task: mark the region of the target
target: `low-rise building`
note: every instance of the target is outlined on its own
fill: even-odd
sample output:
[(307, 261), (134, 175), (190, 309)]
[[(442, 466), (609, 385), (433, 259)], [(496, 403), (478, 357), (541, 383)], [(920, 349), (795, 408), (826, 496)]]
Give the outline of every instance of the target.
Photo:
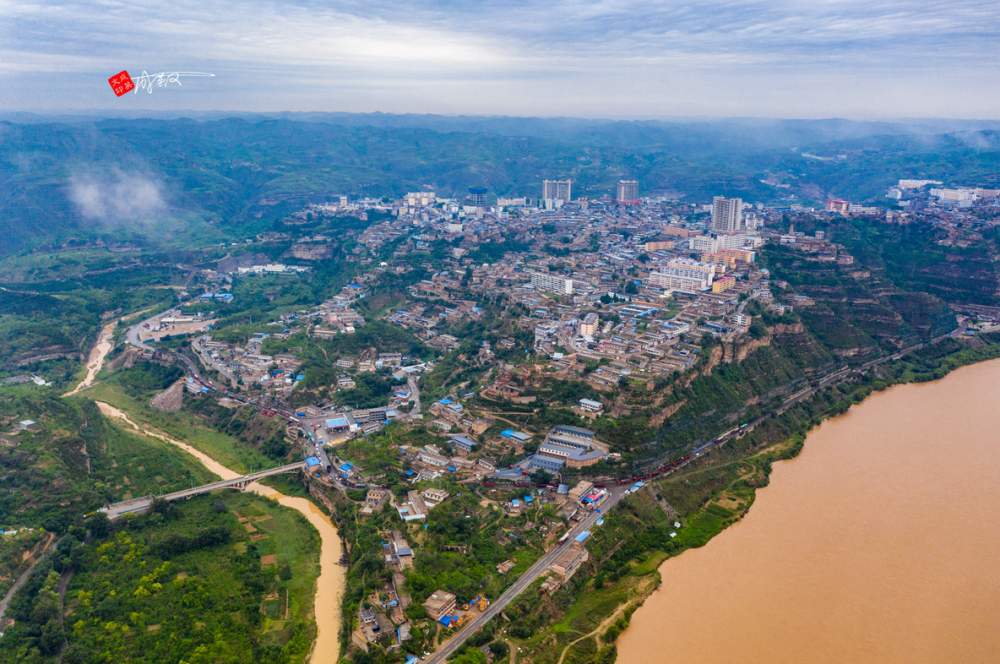
[(389, 490), (385, 489), (369, 489), (367, 492), (364, 506), (361, 509), (361, 514), (371, 514), (377, 512), (381, 512), (384, 506), (391, 494)]
[(429, 488), (421, 491), (421, 496), (426, 500), (439, 504), (445, 500), (449, 496), (448, 492), (441, 489)]
[(456, 608), (456, 596), (444, 590), (439, 590), (424, 602), (424, 606), (428, 614), (433, 620), (437, 621), (451, 614)]
[(752, 316), (740, 313), (732, 315), (732, 321), (735, 326), (742, 328), (748, 328), (752, 321)]
[(537, 289), (563, 295), (568, 295), (573, 293), (573, 280), (555, 275), (536, 272), (531, 274), (531, 285)]
[(715, 293), (721, 293), (732, 289), (736, 284), (735, 278), (731, 277), (724, 277), (715, 281), (712, 286), (712, 291)]
[(711, 274), (702, 271), (679, 268), (664, 267), (657, 271), (652, 271), (647, 280), (647, 284), (652, 287), (670, 291), (678, 290), (688, 292), (698, 292), (706, 289), (711, 285), (713, 278)]
[(469, 454), (478, 444), (477, 442), (465, 436), (459, 435), (458, 436), (454, 436), (447, 442), (455, 450)]
[(581, 564), (589, 559), (589, 555), (581, 540), (577, 539), (572, 542), (556, 559), (550, 567), (553, 572), (564, 578), (568, 578), (572, 576)]

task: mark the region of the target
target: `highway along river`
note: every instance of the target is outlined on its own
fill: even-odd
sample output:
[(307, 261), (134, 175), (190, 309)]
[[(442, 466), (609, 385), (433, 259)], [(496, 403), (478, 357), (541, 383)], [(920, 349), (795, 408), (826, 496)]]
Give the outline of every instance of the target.
[(939, 382), (898, 386), (874, 396), (810, 433), (798, 458), (775, 464), (769, 487), (761, 490), (747, 516), (700, 549), (690, 550), (661, 565), (662, 585), (637, 612), (620, 640), (618, 661), (629, 664), (694, 663), (955, 663), (1000, 663), (1000, 364), (1000, 360), (961, 368)]
[[(302, 513), (318, 531), (321, 537), (321, 570), (318, 578), (315, 599), (315, 613), (318, 632), (311, 659), (311, 664), (333, 664), (337, 663), (340, 603), (345, 581), (345, 570), (338, 565), (342, 552), (339, 535), (328, 517), (311, 502), (303, 498), (287, 496), (267, 486), (253, 482), (248, 488), (252, 492), (272, 498), (281, 504)], [(205, 454), (190, 446), (151, 429), (141, 428), (129, 419), (126, 413), (104, 402), (97, 402), (98, 407), (105, 416), (123, 420), (144, 433), (178, 446), (199, 460), (204, 466), (224, 480), (237, 478), (240, 474), (227, 468)]]

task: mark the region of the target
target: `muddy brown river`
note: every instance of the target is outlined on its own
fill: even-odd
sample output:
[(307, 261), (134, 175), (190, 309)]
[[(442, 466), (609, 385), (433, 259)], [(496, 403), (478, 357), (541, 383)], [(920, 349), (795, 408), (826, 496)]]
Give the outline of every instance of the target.
[(769, 487), (760, 490), (748, 516), (700, 549), (691, 550), (661, 565), (662, 585), (636, 613), (620, 640), (618, 661), (628, 664), (697, 663), (823, 664), (904, 662), (910, 664), (1000, 662), (1000, 360), (961, 368), (939, 382), (899, 386), (874, 396), (811, 432), (798, 458), (775, 464)]

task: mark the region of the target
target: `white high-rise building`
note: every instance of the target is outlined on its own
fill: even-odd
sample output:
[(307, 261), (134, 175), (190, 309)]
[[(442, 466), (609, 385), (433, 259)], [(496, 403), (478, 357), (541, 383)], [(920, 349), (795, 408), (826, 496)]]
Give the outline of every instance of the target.
[(638, 181), (634, 180), (620, 180), (617, 185), (617, 192), (616, 201), (619, 203), (625, 203), (627, 204), (639, 202), (639, 188)]
[(573, 294), (573, 280), (571, 279), (549, 274), (534, 272), (531, 276), (531, 285), (535, 288), (545, 291), (560, 294)]
[(567, 202), (571, 201), (571, 179), (565, 180), (543, 180), (543, 200), (561, 200)]
[(740, 231), (743, 226), (742, 214), (743, 202), (741, 198), (727, 198), (720, 196), (713, 197), (712, 216), (712, 231), (715, 233), (734, 233)]

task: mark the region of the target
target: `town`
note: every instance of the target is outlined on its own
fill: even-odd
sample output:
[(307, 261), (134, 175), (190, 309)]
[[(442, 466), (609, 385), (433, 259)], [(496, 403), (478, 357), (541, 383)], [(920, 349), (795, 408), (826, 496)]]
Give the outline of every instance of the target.
[[(627, 459), (598, 435), (602, 424), (630, 414), (629, 393), (642, 395), (679, 380), (696, 365), (707, 341), (744, 349), (768, 333), (760, 318), (772, 321), (816, 303), (758, 265), (757, 255), (766, 246), (779, 247), (799, 263), (829, 264), (861, 278), (846, 247), (829, 240), (823, 230), (795, 231), (832, 219), (865, 216), (887, 224), (907, 224), (919, 219), (948, 229), (948, 243), (961, 247), (983, 231), (982, 212), (995, 213), (998, 190), (927, 188), (940, 182), (903, 180), (889, 191), (887, 209), (830, 200), (823, 211), (796, 205), (776, 207), (720, 196), (703, 205), (640, 197), (636, 181), (620, 181), (614, 199), (572, 198), (572, 181), (545, 181), (541, 198), (491, 198), (484, 187), (472, 187), (464, 201), (421, 190), (396, 201), (341, 197), (294, 212), (284, 230), (263, 233), (240, 248), (248, 252), (203, 271), (204, 294), (181, 293), (178, 306), (134, 326), (135, 345), (155, 357), (147, 342), (186, 336), (199, 368), (186, 382), (194, 398), (216, 398), (227, 407), (252, 407), (287, 420), (289, 439), (302, 446), (313, 480), (339, 494), (378, 535), (387, 580), (358, 602), (351, 638), (355, 648), (394, 648), (417, 659), (443, 657), (461, 644), (464, 626), (479, 627), (507, 603), (515, 579), (544, 579), (539, 590), (554, 594), (588, 558), (585, 540), (603, 523), (602, 512), (652, 479), (689, 461), (690, 454), (635, 476)], [(238, 305), (240, 280), (287, 278), (314, 268), (268, 262), (254, 247), (292, 241), (289, 256), (315, 265), (330, 257), (328, 235), (295, 233), (296, 224), (346, 216), (372, 221), (357, 236), (350, 258), (357, 270), (337, 295), (312, 307), (290, 310), (240, 339), (212, 331), (216, 320)], [(480, 541), (478, 536), (441, 536), (441, 524), (465, 520), (491, 524), (490, 556), (480, 562), (477, 583), (459, 585), (416, 579), (413, 563), (429, 545), (461, 556)], [(551, 384), (578, 385), (558, 400), (539, 401), (539, 392)], [(693, 453), (745, 433), (745, 424), (720, 435)], [(529, 416), (541, 408), (561, 413), (545, 422)], [(489, 320), (490, 330), (470, 338), (469, 327)], [(673, 538), (683, 522), (667, 507)]]

